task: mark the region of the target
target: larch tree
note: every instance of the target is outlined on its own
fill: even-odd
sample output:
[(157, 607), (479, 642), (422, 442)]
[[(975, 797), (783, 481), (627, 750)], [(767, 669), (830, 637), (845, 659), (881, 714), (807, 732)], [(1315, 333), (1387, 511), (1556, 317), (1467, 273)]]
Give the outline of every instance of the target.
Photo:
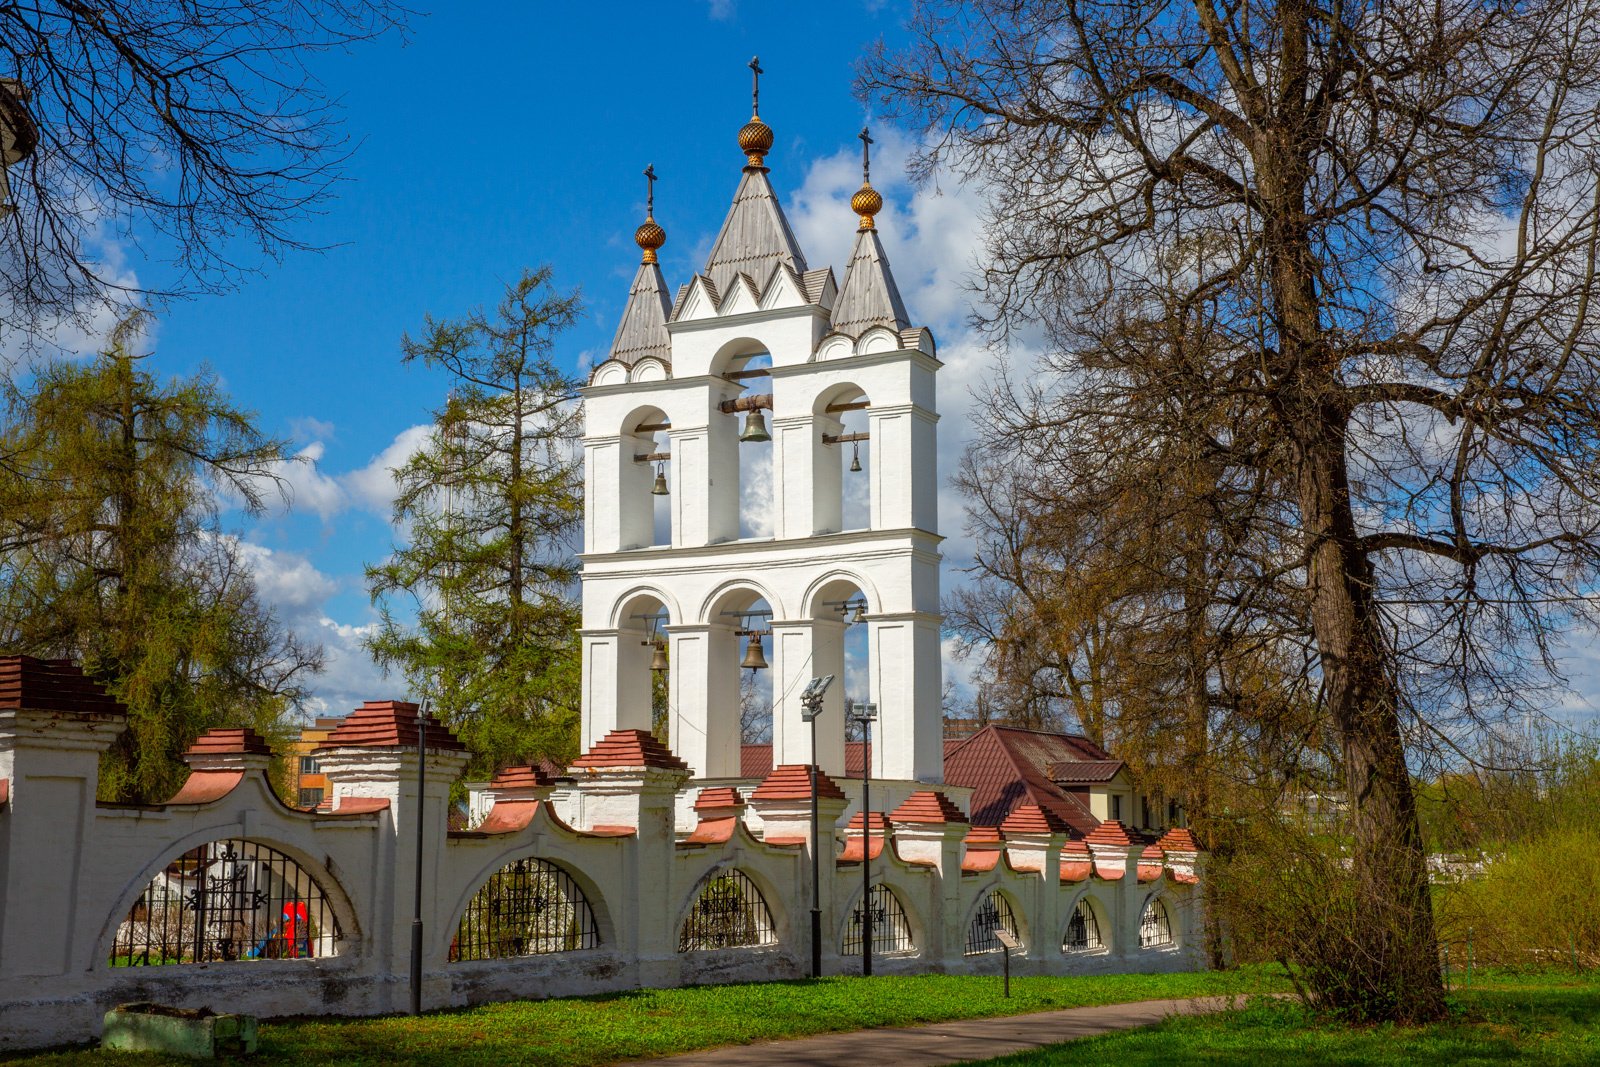
[[(228, 287), (260, 258), (307, 246), (294, 227), (327, 196), (349, 151), (329, 93), (310, 68), (311, 56), (377, 37), (401, 25), (406, 10), (388, 0), (215, 0), (192, 2), (42, 0), (29, 4), (0, 3), (0, 130), (7, 147), (0, 202), (0, 331), (31, 335), (55, 322), (86, 318), (108, 305), (147, 303), (152, 298)], [(173, 267), (157, 287), (144, 286), (102, 249), (107, 236), (140, 242)]]
[[(1068, 358), (1094, 342), (1081, 332), (1113, 298), (1131, 321), (1158, 321), (1166, 310), (1155, 266), (1190, 241), (1206, 246), (1186, 276), (1187, 294), (1214, 306), (1205, 372), (1166, 388), (1230, 399), (1250, 435), (1217, 443), (1231, 463), (1258, 467), (1289, 488), (1277, 523), (1303, 577), (1320, 705), (1337, 742), (1347, 804), (1354, 923), (1338, 967), (1317, 990), (1331, 1006), (1367, 1019), (1425, 1020), (1442, 1014), (1444, 998), (1411, 763), (1430, 747), (1470, 760), (1478, 731), (1507, 714), (1532, 713), (1556, 676), (1558, 637), (1589, 616), (1600, 553), (1600, 359), (1593, 302), (1600, 216), (1600, 10), (1584, 0), (1496, 3), (1402, 0), (1367, 2), (1160, 0), (1154, 3), (977, 1), (919, 4), (909, 47), (868, 57), (862, 87), (927, 132), (924, 167), (946, 166), (989, 191), (992, 207), (979, 275), (985, 321), (999, 333), (1034, 322)], [(1082, 367), (1075, 389), (1124, 388), (1124, 369)]]
[(470, 772), (486, 775), (510, 765), (546, 758), (562, 763), (576, 754), (581, 669), (575, 536), (582, 520), (582, 462), (575, 380), (556, 363), (556, 339), (582, 315), (579, 295), (556, 291), (549, 267), (526, 272), (508, 288), (492, 317), (480, 309), (456, 320), (427, 319), (420, 337), (402, 339), (403, 360), (443, 369), (453, 381), (453, 392), (437, 413), (426, 445), (396, 471), (395, 521), (409, 538), (386, 562), (367, 567), (368, 588), (385, 619), (368, 646), (381, 666), (400, 670), (416, 693), (433, 697), (437, 713), (457, 730), (474, 754)]
[(13, 387), (0, 446), (0, 646), (17, 653), (73, 659), (129, 707), (128, 727), (108, 752), (99, 781), (102, 800), (155, 802), (170, 796), (185, 774), (179, 755), (203, 730), (217, 726), (250, 726), (273, 739), (288, 739), (291, 713), (306, 695), (304, 687), (321, 667), (322, 650), (290, 633), (261, 601), (235, 538), (220, 528), (217, 500), (222, 493), (259, 512), (285, 454), (282, 444), (261, 435), (251, 414), (233, 406), (210, 374), (162, 383), (133, 352), (137, 319), (124, 322), (105, 353), (90, 363), (55, 362), (40, 368), (26, 388)]

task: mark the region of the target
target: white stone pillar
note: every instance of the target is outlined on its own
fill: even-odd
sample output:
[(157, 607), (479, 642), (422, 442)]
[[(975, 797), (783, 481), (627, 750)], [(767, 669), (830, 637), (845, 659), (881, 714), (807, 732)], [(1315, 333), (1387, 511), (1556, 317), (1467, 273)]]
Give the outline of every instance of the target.
[(585, 751), (614, 729), (651, 729), (651, 699), (649, 665), (651, 649), (639, 644), (640, 630), (606, 628), (582, 630), (580, 635), (583, 645), (583, 687), (580, 747)]
[(942, 746), (941, 672), (938, 617), (921, 612), (875, 613), (869, 617), (869, 674), (871, 681), (871, 698), (879, 710), (871, 747), (872, 777), (940, 783), (942, 781)]
[(843, 624), (837, 620), (772, 621), (772, 658), (774, 707), (773, 732), (773, 766), (812, 763), (812, 725), (802, 720), (801, 697), (811, 679), (832, 673), (837, 676), (824, 698), (823, 710), (816, 723), (817, 762), (824, 772), (835, 777), (844, 776), (845, 726), (843, 715)]
[(666, 627), (671, 642), (670, 703), (670, 749), (687, 763), (696, 777), (737, 777), (740, 769), (739, 699), (737, 670), (738, 640), (733, 627), (720, 623), (670, 625)]

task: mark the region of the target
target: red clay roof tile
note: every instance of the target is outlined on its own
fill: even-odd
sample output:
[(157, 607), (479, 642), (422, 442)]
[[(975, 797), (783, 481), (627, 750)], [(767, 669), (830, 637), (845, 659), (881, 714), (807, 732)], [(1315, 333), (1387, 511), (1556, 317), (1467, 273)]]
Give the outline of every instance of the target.
[(1068, 828), (1065, 822), (1049, 810), (1034, 804), (1022, 804), (1013, 809), (1001, 825), (1000, 830), (1003, 835), (1065, 833)]
[(194, 805), (211, 803), (228, 795), (243, 781), (244, 773), (241, 769), (220, 771), (195, 771), (190, 774), (180, 789), (165, 803), (171, 805)]
[(648, 731), (637, 729), (613, 730), (572, 763), (572, 767), (582, 769), (651, 768), (688, 772), (688, 766)]
[(701, 790), (696, 799), (694, 807), (697, 812), (741, 807), (745, 806), (745, 802), (736, 789), (729, 787), (716, 787)]
[(2, 809), (7, 805), (9, 798), (9, 778), (0, 778), (0, 809)]
[(185, 753), (185, 756), (198, 755), (272, 755), (271, 746), (251, 728), (214, 728), (200, 735)]
[(366, 814), (387, 810), (390, 806), (389, 798), (359, 797), (346, 796), (338, 799), (332, 814), (339, 815)]
[(472, 832), (485, 835), (495, 835), (511, 833), (525, 829), (531, 822), (538, 809), (539, 801), (528, 799), (504, 799), (496, 801), (483, 820)]
[(1120, 821), (1114, 820), (1107, 820), (1099, 825), (1086, 839), (1089, 844), (1113, 847), (1127, 847), (1133, 845), (1133, 841)]
[[(777, 767), (762, 782), (751, 796), (752, 800), (775, 801), (809, 799), (811, 795), (810, 770), (808, 765), (791, 764)], [(845, 794), (827, 774), (818, 770), (817, 775), (817, 794), (819, 798), (846, 799)]]
[(540, 788), (552, 784), (551, 779), (540, 767), (531, 766), (508, 767), (496, 773), (489, 784), (489, 790), (506, 791), (516, 789), (531, 789)]
[(734, 815), (720, 818), (700, 819), (695, 828), (681, 844), (686, 845), (719, 844), (725, 843), (731, 839), (740, 820)]
[(1158, 845), (1164, 851), (1196, 852), (1200, 851), (1198, 843), (1189, 829), (1182, 827), (1176, 827), (1168, 830), (1159, 840)]
[(110, 696), (100, 684), (86, 676), (67, 659), (41, 659), (29, 656), (13, 655), (0, 657), (0, 708), (23, 710), (77, 712), (92, 714), (127, 715), (127, 709), (121, 702)]
[(967, 818), (960, 808), (941, 791), (933, 790), (922, 790), (913, 793), (908, 799), (891, 813), (889, 817), (893, 822), (934, 824), (967, 823)]
[[(417, 704), (404, 701), (368, 701), (344, 718), (319, 746), (318, 750), (345, 747), (382, 747), (415, 749), (418, 743)], [(426, 744), (429, 751), (465, 751), (467, 746), (433, 716), (427, 716)]]

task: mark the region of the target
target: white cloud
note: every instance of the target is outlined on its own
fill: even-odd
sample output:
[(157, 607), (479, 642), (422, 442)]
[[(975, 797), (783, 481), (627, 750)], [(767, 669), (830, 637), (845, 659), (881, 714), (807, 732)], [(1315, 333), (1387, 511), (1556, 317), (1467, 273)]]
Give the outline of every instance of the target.
[(350, 506), (364, 509), (383, 516), (389, 515), (396, 492), (393, 471), (402, 466), (425, 445), (432, 428), (431, 424), (418, 424), (401, 431), (386, 448), (361, 468), (339, 475), (338, 480), (344, 492), (348, 494)]
[(708, 14), (713, 20), (722, 21), (729, 21), (735, 16), (737, 7), (737, 0), (708, 0)]

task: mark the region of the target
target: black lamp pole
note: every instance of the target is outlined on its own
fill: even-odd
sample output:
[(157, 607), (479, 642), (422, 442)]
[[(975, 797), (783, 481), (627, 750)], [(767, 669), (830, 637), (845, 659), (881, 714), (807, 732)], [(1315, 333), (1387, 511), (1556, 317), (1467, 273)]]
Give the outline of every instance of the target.
[(855, 705), (857, 722), (861, 725), (863, 750), (862, 787), (863, 854), (862, 859), (863, 883), (861, 903), (862, 948), (862, 976), (872, 976), (872, 955), (873, 921), (871, 898), (870, 756), (870, 723), (876, 712), (875, 705), (869, 703)]
[(811, 798), (811, 858), (812, 862), (811, 911), (811, 978), (820, 978), (822, 970), (822, 928), (820, 902), (820, 823), (818, 789), (817, 738), (816, 720), (822, 709), (823, 695), (835, 676), (813, 678), (801, 695), (802, 717), (811, 726), (811, 757), (809, 771)]
[(426, 748), (427, 700), (423, 700), (417, 711), (418, 747), (416, 842), (416, 857), (413, 916), (411, 934), (410, 977), (410, 1015), (420, 1015), (422, 999), (422, 960), (424, 927), (422, 913), (424, 834), (425, 827), (424, 812)]
[(810, 723), (811, 731), (810, 789), (811, 795), (811, 859), (812, 863), (811, 910), (811, 978), (820, 978), (822, 973), (822, 928), (820, 902), (820, 820), (818, 790), (817, 735), (816, 716), (813, 712)]

